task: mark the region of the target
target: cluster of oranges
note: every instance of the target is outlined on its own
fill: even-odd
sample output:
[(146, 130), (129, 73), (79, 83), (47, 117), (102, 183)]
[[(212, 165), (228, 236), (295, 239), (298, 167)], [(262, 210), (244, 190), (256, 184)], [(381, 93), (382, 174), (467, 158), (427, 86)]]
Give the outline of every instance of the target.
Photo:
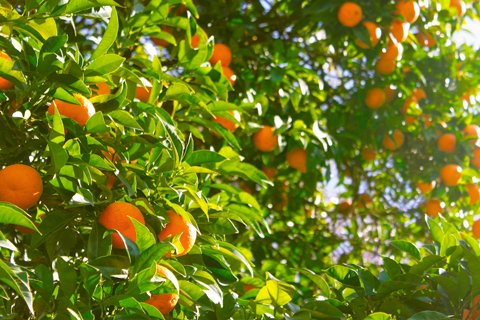
[[(418, 19), (421, 11), (419, 4), (413, 0), (401, 0), (396, 3), (396, 9), (394, 13), (397, 16), (384, 31), (389, 33), (387, 45), (382, 51), (376, 62), (376, 71), (383, 75), (388, 75), (394, 72), (396, 67), (396, 61), (400, 59), (403, 53), (402, 43), (407, 39), (411, 25)], [(363, 20), (362, 8), (354, 2), (346, 2), (340, 6), (337, 17), (340, 23), (346, 27), (351, 28), (363, 23), (364, 28), (368, 29), (369, 43), (365, 43), (356, 38), (356, 45), (366, 50), (374, 47), (378, 44), (383, 30), (372, 22)], [(368, 90), (365, 97), (365, 105), (372, 110), (378, 109), (395, 98), (395, 89), (389, 86), (385, 88), (374, 87)], [(417, 88), (412, 93), (411, 97), (407, 98), (399, 112), (404, 116), (406, 125), (411, 125), (420, 117), (410, 115), (408, 111), (414, 107), (419, 110), (418, 102), (427, 97), (424, 90)], [(462, 179), (462, 168), (456, 164), (448, 164), (441, 169), (440, 178), (444, 185), (448, 187), (458, 186)], [(393, 151), (401, 147), (405, 140), (404, 133), (398, 128), (383, 136), (383, 148)], [(437, 129), (438, 138), (438, 149), (446, 153), (454, 153), (457, 140), (455, 133), (443, 133)], [(443, 212), (445, 204), (435, 197), (427, 201), (425, 208), (428, 215), (434, 217)], [(436, 43), (434, 36), (427, 30), (419, 27), (420, 31), (416, 35), (417, 41), (423, 47), (433, 47)], [(470, 123), (463, 132), (465, 138), (470, 139), (469, 143), (474, 147), (480, 136), (480, 128)], [(469, 204), (476, 204), (480, 199), (480, 189), (478, 185), (470, 183), (465, 185), (469, 198)], [(451, 0), (450, 7), (459, 18), (466, 13), (465, 3), (460, 0)], [(427, 194), (435, 188), (437, 181), (419, 181), (416, 186), (423, 194)], [(366, 147), (360, 152), (365, 161), (374, 161), (377, 156), (376, 151), (370, 147)], [(474, 148), (471, 163), (480, 169), (480, 148)], [(432, 120), (428, 115), (420, 114), (426, 128), (432, 125)], [(347, 200), (339, 204), (340, 211), (346, 211), (351, 205), (351, 200)], [(480, 220), (474, 224), (473, 230), (476, 237), (480, 239)], [(359, 195), (360, 205), (370, 201), (365, 201), (366, 195)], [(440, 120), (440, 126), (447, 129), (447, 124)]]

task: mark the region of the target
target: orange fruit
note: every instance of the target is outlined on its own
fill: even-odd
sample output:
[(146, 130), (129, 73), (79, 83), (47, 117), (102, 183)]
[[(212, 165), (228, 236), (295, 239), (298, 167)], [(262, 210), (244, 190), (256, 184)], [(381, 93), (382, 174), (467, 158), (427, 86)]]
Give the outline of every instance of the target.
[(197, 49), (200, 42), (201, 38), (199, 35), (196, 34), (191, 37), (191, 46), (196, 49), (196, 47)]
[(426, 129), (427, 128), (431, 126), (433, 122), (433, 119), (427, 115), (423, 114), (420, 116), (422, 117), (424, 121), (424, 125)]
[(420, 88), (417, 88), (413, 90), (412, 95), (413, 100), (418, 101), (422, 100), (427, 98), (426, 94), (424, 90)]
[(465, 138), (475, 138), (477, 139), (468, 140), (469, 144), (473, 146), (477, 142), (480, 135), (480, 129), (477, 125), (471, 124), (469, 125), (466, 126), (466, 127), (463, 131)]
[(57, 107), (59, 114), (75, 121), (81, 126), (84, 126), (87, 122), (89, 118), (95, 114), (95, 109), (92, 104), (87, 98), (80, 94), (74, 93), (73, 95), (78, 101), (81, 105), (76, 105), (56, 99), (50, 105), (47, 112), (51, 115), (55, 115), (54, 105)]
[(478, 220), (474, 222), (472, 226), (472, 232), (474, 237), (478, 239), (480, 239), (480, 220)]
[(113, 175), (112, 175), (107, 178), (107, 188), (112, 189), (114, 184), (117, 179), (118, 178)]
[(340, 8), (337, 15), (339, 22), (343, 25), (347, 27), (353, 27), (357, 25), (362, 19), (363, 16), (361, 7), (355, 3), (351, 2), (345, 2)]
[[(177, 257), (185, 255), (192, 249), (195, 243), (197, 234), (194, 226), (184, 218), (180, 215), (173, 211), (169, 210), (167, 213), (170, 220), (157, 236), (160, 241), (168, 237), (173, 237), (181, 233), (179, 240), (183, 248), (183, 251), (172, 257)], [(173, 255), (169, 251), (164, 257), (170, 257)]]
[[(238, 124), (234, 122), (219, 116), (216, 116), (211, 120), (219, 124), (226, 129), (233, 133), (239, 126)], [(240, 120), (240, 114), (235, 110), (227, 110), (228, 114), (229, 113), (233, 116), (238, 120)]]
[(473, 157), (470, 158), (470, 162), (476, 167), (479, 169), (480, 169), (480, 148), (475, 148), (473, 151)]
[[(154, 37), (151, 37), (151, 41), (156, 45), (162, 47), (166, 47), (170, 45), (171, 44), (167, 41), (166, 40)], [(169, 27), (165, 26), (161, 28), (163, 32), (170, 33), (168, 34), (172, 34), (172, 29)]]
[(475, 204), (479, 201), (480, 197), (480, 189), (478, 185), (471, 184), (467, 184), (466, 187), (470, 199), (469, 204), (471, 205)]
[[(12, 88), (13, 87), (13, 83), (1, 77), (0, 78), (0, 90), (8, 90)], [(12, 60), (9, 55), (4, 52), (0, 51), (0, 59), (4, 59), (9, 61), (12, 62)]]
[(436, 199), (430, 199), (426, 204), (426, 211), (427, 215), (431, 217), (435, 217), (439, 215), (439, 214), (444, 212), (443, 211), (442, 203), (440, 200)]
[(278, 171), (276, 168), (273, 168), (263, 167), (262, 171), (271, 182), (275, 177), (277, 175)]
[(390, 85), (385, 88), (386, 103), (387, 102), (392, 102), (396, 96), (395, 94), (396, 92), (394, 88)]
[(451, 0), (450, 3), (450, 8), (456, 8), (457, 12), (457, 16), (459, 17), (463, 16), (466, 12), (466, 6), (464, 1), (458, 0)]
[(234, 85), (236, 80), (236, 76), (234, 72), (228, 67), (224, 66), (222, 66), (222, 71), (224, 75), (230, 83), (233, 88)]
[[(161, 294), (152, 295), (151, 298), (144, 302), (145, 303), (150, 305), (158, 309), (159, 311), (164, 317), (173, 310), (177, 303), (178, 303), (179, 297), (178, 293), (165, 293)], [(156, 269), (156, 275), (166, 279), (172, 282), (177, 289), (179, 286), (177, 279), (171, 271), (165, 267), (161, 265), (157, 264)]]
[(370, 196), (368, 194), (364, 193), (363, 194), (359, 194), (358, 202), (357, 206), (359, 207), (357, 208), (364, 208), (368, 207), (372, 204), (372, 200)]
[(230, 65), (232, 58), (232, 53), (229, 47), (224, 44), (218, 43), (219, 44), (215, 44), (213, 49), (213, 53), (209, 61), (213, 67), (216, 63), (220, 61), (222, 66), (227, 67)]
[(426, 182), (418, 181), (417, 184), (418, 190), (419, 188), (421, 192), (425, 194), (431, 191), (435, 188), (436, 184), (436, 181), (434, 180), (430, 182)]
[(454, 186), (458, 184), (461, 180), (462, 174), (462, 168), (459, 166), (454, 164), (450, 164), (443, 167), (440, 173), (441, 178), (445, 185), (450, 186)]
[(416, 100), (409, 97), (410, 98), (407, 98), (404, 104), (399, 110), (402, 115), (406, 115), (406, 114), (410, 108), (411, 108), (415, 105), (417, 105), (417, 104)]
[(0, 171), (0, 201), (7, 202), (15, 205), (24, 210), (26, 210), (36, 204), (39, 200), (43, 191), (43, 182), (39, 173), (35, 169), (30, 166), (21, 164), (14, 164), (6, 167)]
[[(123, 202), (115, 202), (106, 207), (100, 216), (98, 222), (108, 229), (114, 229), (120, 232), (124, 236), (135, 242), (137, 237), (133, 222), (131, 220), (129, 216), (145, 226), (145, 221), (143, 215), (137, 207), (129, 203)], [(113, 248), (121, 249), (125, 249), (125, 245), (118, 233), (111, 234)]]
[(377, 60), (376, 65), (376, 69), (379, 73), (384, 75), (388, 75), (394, 72), (396, 67), (396, 60), (390, 59), (383, 59), (381, 58)]
[(108, 152), (103, 150), (101, 152), (103, 155), (111, 161), (115, 163), (119, 161), (120, 159), (116, 152), (112, 147), (108, 146)]
[(384, 147), (389, 150), (395, 150), (399, 148), (403, 145), (404, 141), (404, 133), (397, 129), (396, 128), (391, 136), (386, 134), (384, 135), (383, 142)]
[(367, 161), (374, 161), (376, 158), (376, 152), (372, 149), (367, 147), (362, 150), (362, 157)]
[(108, 84), (103, 82), (104, 83), (97, 83), (95, 84), (98, 89), (91, 87), (90, 88), (94, 93), (95, 94), (91, 96), (98, 95), (106, 95), (111, 94), (111, 90), (109, 85)]
[(298, 170), (303, 173), (307, 173), (307, 156), (308, 154), (306, 150), (302, 148), (296, 148), (287, 153), (286, 158), (287, 161), (290, 166)]
[(420, 14), (420, 7), (416, 1), (403, 1), (403, 0), (398, 2), (396, 6), (397, 10), (395, 13), (402, 16), (405, 20), (407, 22), (411, 24), (415, 22), (418, 18)]
[(414, 124), (414, 123), (417, 119), (417, 117), (413, 116), (406, 116), (405, 118), (405, 122), (407, 126), (410, 126)]
[(398, 42), (403, 42), (407, 39), (409, 31), (410, 25), (410, 24), (399, 19), (394, 19), (396, 20), (393, 20), (389, 29), (393, 36), (397, 41)]
[(381, 107), (385, 104), (386, 100), (386, 96), (384, 90), (383, 90), (379, 88), (373, 88), (368, 91), (365, 100), (366, 106), (372, 109), (377, 109)]
[[(15, 228), (18, 231), (23, 234), (34, 234), (35, 232), (35, 230), (24, 226), (18, 225), (16, 225)], [(37, 228), (39, 225), (39, 223), (34, 223)]]
[(356, 44), (360, 47), (364, 49), (368, 49), (376, 46), (381, 36), (381, 29), (374, 23), (367, 21), (368, 22), (363, 22), (363, 24), (367, 29), (370, 35), (371, 45), (371, 46), (368, 45), (362, 42), (358, 39), (356, 40)]
[(152, 89), (151, 87), (146, 87), (146, 90), (144, 87), (138, 86), (137, 85), (135, 98), (141, 101), (142, 102), (148, 103), (150, 95), (150, 93)]
[(383, 59), (397, 60), (402, 55), (403, 51), (403, 47), (401, 43), (399, 43), (389, 42), (387, 48), (383, 49), (381, 54), (380, 52), (380, 58)]
[(338, 207), (340, 211), (346, 211), (350, 209), (352, 202), (350, 199), (348, 199), (344, 201), (339, 204)]
[(418, 42), (422, 47), (426, 47), (430, 48), (434, 46), (436, 44), (436, 40), (435, 39), (429, 32), (425, 31), (426, 32), (420, 32), (416, 34), (416, 37)]
[(247, 194), (252, 194), (252, 190), (245, 182), (241, 182), (240, 185), (240, 189), (244, 192), (249, 193)]
[(278, 138), (277, 136), (273, 134), (275, 130), (273, 127), (269, 126), (264, 126), (263, 128), (255, 133), (253, 137), (253, 142), (256, 148), (261, 151), (266, 152), (273, 151), (276, 147), (278, 144)]
[(273, 208), (277, 211), (281, 211), (286, 207), (287, 207), (289, 202), (288, 199), (287, 195), (284, 193), (283, 193), (279, 196), (274, 198), (274, 203)]
[(247, 284), (244, 283), (243, 286), (245, 294), (250, 291), (257, 288), (256, 287), (255, 285)]
[(444, 134), (439, 138), (438, 142), (438, 146), (439, 150), (449, 153), (450, 153), (454, 152), (456, 143), (456, 138), (455, 134), (449, 133), (445, 134)]

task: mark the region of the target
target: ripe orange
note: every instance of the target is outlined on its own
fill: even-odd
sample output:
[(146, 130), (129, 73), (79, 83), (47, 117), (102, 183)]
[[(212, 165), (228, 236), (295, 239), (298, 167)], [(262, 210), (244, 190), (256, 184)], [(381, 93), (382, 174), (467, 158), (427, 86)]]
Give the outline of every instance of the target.
[(479, 201), (480, 197), (480, 189), (478, 185), (471, 184), (467, 184), (466, 187), (470, 199), (469, 204), (471, 205), (475, 204)]
[(417, 105), (417, 101), (416, 100), (409, 97), (408, 97), (403, 105), (399, 110), (402, 115), (406, 115), (406, 114), (410, 108), (413, 108), (413, 106)]
[(383, 142), (384, 147), (389, 150), (395, 150), (399, 148), (403, 145), (404, 141), (404, 133), (397, 129), (396, 128), (391, 136), (386, 134), (384, 135)]
[(236, 80), (236, 76), (234, 72), (228, 67), (222, 66), (222, 71), (224, 75), (230, 83), (233, 88), (234, 85)]
[[(24, 226), (18, 225), (16, 225), (15, 228), (18, 231), (23, 234), (34, 234), (35, 232), (35, 230)], [(39, 225), (39, 223), (34, 223), (37, 228)]]
[[(165, 293), (161, 294), (152, 295), (150, 299), (144, 302), (153, 306), (159, 310), (159, 311), (164, 317), (173, 310), (177, 303), (179, 299), (179, 295), (176, 293)], [(166, 279), (172, 282), (177, 289), (179, 286), (178, 282), (174, 274), (170, 270), (163, 266), (158, 264), (156, 268), (157, 268), (156, 275)]]
[(381, 55), (380, 53), (380, 58), (383, 59), (387, 59), (396, 60), (400, 58), (403, 52), (403, 47), (401, 43), (399, 43), (389, 42), (387, 48), (383, 49)]
[(348, 199), (344, 201), (339, 204), (338, 207), (340, 211), (346, 211), (350, 209), (352, 202), (350, 199)]
[(394, 19), (396, 20), (393, 20), (389, 29), (392, 34), (397, 41), (398, 42), (403, 42), (407, 39), (409, 31), (410, 25), (410, 24), (399, 19)]
[(273, 134), (275, 130), (273, 127), (269, 126), (264, 126), (263, 128), (255, 133), (253, 137), (253, 142), (256, 148), (261, 151), (266, 152), (273, 151), (276, 147), (278, 144), (278, 138), (277, 136)]
[(287, 207), (289, 202), (286, 193), (281, 193), (279, 196), (274, 198), (274, 203), (273, 208), (277, 211), (281, 211), (286, 207)]
[(438, 142), (438, 146), (439, 150), (449, 153), (453, 153), (455, 149), (456, 143), (456, 139), (455, 134), (449, 133), (445, 134), (444, 134), (439, 138)]
[(146, 103), (149, 101), (150, 93), (152, 89), (151, 87), (146, 87), (146, 90), (144, 87), (138, 86), (137, 85), (135, 98), (141, 101)]
[(435, 188), (436, 184), (436, 181), (434, 180), (430, 182), (426, 182), (418, 181), (417, 184), (418, 190), (419, 188), (421, 192), (425, 194), (431, 191)]
[(387, 102), (392, 102), (396, 96), (395, 94), (396, 92), (394, 88), (390, 85), (385, 88), (386, 103)]
[(15, 205), (24, 210), (26, 210), (36, 204), (39, 200), (43, 191), (43, 182), (39, 173), (35, 169), (30, 166), (21, 164), (14, 164), (6, 167), (0, 171), (0, 201), (8, 202)]
[(308, 153), (305, 149), (301, 148), (296, 148), (287, 153), (286, 158), (287, 161), (290, 166), (298, 170), (303, 173), (307, 173), (307, 165), (306, 167)]
[[(13, 87), (13, 83), (1, 77), (0, 78), (0, 90), (8, 90), (12, 88)], [(7, 60), (11, 62), (12, 60), (9, 55), (4, 52), (0, 51), (0, 59), (4, 59)]]
[(359, 194), (358, 198), (357, 202), (358, 201), (357, 207), (360, 208), (364, 208), (368, 207), (372, 204), (372, 200), (370, 196), (368, 194), (364, 193), (363, 194)]
[[(129, 219), (129, 216), (145, 226), (145, 221), (143, 215), (137, 207), (129, 203), (123, 202), (115, 202), (106, 207), (100, 216), (98, 222), (108, 229), (114, 229), (120, 232), (124, 236), (135, 242), (137, 237), (133, 222)], [(113, 248), (121, 249), (125, 249), (125, 245), (118, 233), (111, 234)]]
[[(195, 227), (180, 215), (173, 211), (169, 210), (167, 213), (170, 220), (158, 235), (158, 239), (161, 241), (168, 237), (173, 237), (181, 233), (179, 240), (183, 248), (183, 251), (173, 257), (177, 257), (185, 255), (192, 249), (195, 243), (197, 234)], [(169, 251), (164, 257), (170, 257), (173, 255)]]
[(412, 93), (412, 97), (414, 101), (419, 101), (427, 98), (426, 94), (424, 90), (420, 88), (415, 88)]
[(413, 116), (406, 116), (405, 118), (405, 122), (407, 126), (412, 126), (417, 119), (417, 117)]
[(470, 162), (476, 167), (479, 169), (480, 169), (480, 148), (475, 148), (473, 151), (473, 157), (470, 158)]
[(459, 166), (454, 164), (450, 164), (443, 167), (440, 174), (442, 181), (448, 186), (454, 186), (458, 184), (461, 180), (462, 176), (462, 168)]
[(74, 97), (79, 101), (80, 105), (71, 104), (60, 100), (56, 99), (50, 105), (47, 112), (51, 115), (55, 114), (54, 106), (55, 104), (60, 114), (75, 121), (81, 126), (84, 126), (87, 122), (89, 118), (95, 114), (95, 109), (92, 104), (87, 98), (80, 94), (74, 93)]
[(474, 222), (472, 226), (472, 232), (474, 237), (478, 239), (480, 239), (480, 220), (478, 220)]
[(416, 34), (416, 37), (419, 44), (423, 47), (427, 47), (429, 48), (433, 47), (436, 43), (436, 41), (434, 37), (427, 31), (423, 32), (420, 32)]
[(101, 152), (103, 155), (111, 161), (115, 163), (119, 161), (120, 159), (116, 152), (112, 147), (108, 146), (108, 152), (103, 150)]
[(433, 119), (427, 115), (426, 114), (422, 114), (421, 117), (422, 117), (424, 121), (424, 125), (426, 129), (427, 128), (431, 126), (433, 122)]
[(209, 61), (213, 67), (216, 63), (220, 61), (222, 66), (227, 67), (230, 65), (232, 58), (232, 53), (229, 47), (224, 44), (218, 43), (219, 44), (215, 44), (213, 49), (213, 53)]
[(381, 36), (381, 29), (374, 23), (367, 21), (368, 22), (363, 22), (363, 25), (367, 28), (370, 35), (371, 45), (371, 46), (366, 44), (362, 42), (358, 39), (356, 40), (356, 44), (360, 47), (364, 49), (368, 49), (376, 46)]
[(112, 189), (114, 184), (117, 179), (117, 177), (113, 175), (109, 175), (111, 176), (108, 176), (107, 181), (107, 188)]
[(373, 88), (368, 91), (365, 100), (366, 106), (372, 109), (377, 109), (381, 107), (385, 104), (386, 100), (386, 96), (384, 90), (383, 90), (379, 88)]
[[(226, 129), (233, 133), (239, 126), (238, 124), (234, 122), (220, 116), (215, 117), (211, 120), (219, 124)], [(233, 116), (238, 120), (240, 120), (240, 114), (235, 110), (229, 110), (227, 112), (229, 113)]]
[(192, 48), (198, 48), (199, 42), (200, 44), (201, 37), (197, 34), (196, 34), (191, 37), (191, 44)]
[(278, 171), (276, 168), (273, 168), (263, 167), (262, 171), (271, 182), (275, 177), (277, 175)]
[(337, 15), (339, 22), (343, 25), (347, 27), (353, 27), (357, 25), (362, 19), (363, 16), (361, 7), (355, 3), (351, 2), (345, 2), (340, 8)]
[(247, 284), (244, 283), (243, 286), (245, 294), (250, 291), (257, 288), (256, 287), (255, 285)]
[(90, 87), (90, 88), (95, 94), (91, 95), (93, 96), (98, 95), (104, 95), (111, 94), (111, 90), (109, 85), (107, 83), (101, 82), (103, 83), (98, 83), (94, 84), (99, 88), (97, 89)]
[(367, 147), (362, 150), (362, 157), (367, 161), (374, 161), (376, 158), (376, 152), (372, 149)]
[(241, 182), (239, 187), (240, 187), (241, 190), (249, 194), (252, 194), (252, 190), (245, 182)]
[(450, 3), (450, 8), (456, 8), (457, 12), (457, 16), (459, 17), (463, 16), (466, 12), (466, 6), (464, 1), (460, 0), (451, 0)]
[(376, 65), (376, 69), (379, 73), (384, 75), (388, 75), (394, 72), (396, 67), (396, 60), (390, 59), (383, 59), (381, 58), (377, 60)]
[(396, 6), (397, 10), (395, 13), (402, 16), (405, 20), (407, 22), (411, 24), (415, 22), (418, 18), (420, 14), (420, 7), (416, 1), (403, 1), (403, 0), (398, 2)]
[(443, 211), (442, 203), (440, 200), (436, 199), (430, 199), (426, 204), (426, 211), (427, 215), (431, 217), (435, 217), (439, 215), (439, 214), (444, 212)]
[[(153, 37), (151, 37), (151, 41), (158, 46), (162, 47), (166, 47), (171, 44), (167, 41), (159, 38)], [(163, 28), (162, 26), (162, 31), (167, 33), (172, 34), (172, 30), (170, 27), (164, 26)]]
[(480, 136), (480, 129), (477, 125), (471, 124), (469, 125), (467, 125), (463, 132), (466, 138), (477, 138), (475, 139), (469, 140), (470, 145), (475, 145), (478, 140), (478, 139)]

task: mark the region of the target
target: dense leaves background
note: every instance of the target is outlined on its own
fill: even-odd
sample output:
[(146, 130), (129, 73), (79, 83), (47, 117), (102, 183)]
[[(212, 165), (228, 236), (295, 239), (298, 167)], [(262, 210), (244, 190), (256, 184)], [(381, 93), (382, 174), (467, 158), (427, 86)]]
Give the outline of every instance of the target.
[[(0, 60), (0, 76), (12, 82), (15, 88), (0, 92), (0, 165), (29, 164), (41, 173), (45, 187), (39, 205), (26, 212), (8, 203), (1, 203), (0, 312), (5, 319), (163, 319), (157, 310), (143, 303), (148, 297), (147, 292), (170, 289), (154, 280), (156, 262), (171, 268), (180, 283), (180, 303), (168, 317), (178, 319), (315, 319), (319, 318), (384, 320), (392, 317), (416, 319), (459, 318), (472, 307), (473, 298), (480, 293), (480, 247), (469, 231), (479, 205), (469, 205), (465, 184), (478, 182), (478, 170), (470, 163), (473, 149), (461, 132), (469, 123), (479, 123), (475, 97), (480, 76), (477, 51), (466, 45), (459, 46), (451, 39), (466, 17), (457, 17), (448, 0), (426, 1), (404, 47), (404, 53), (392, 75), (384, 76), (375, 71), (376, 60), (388, 41), (388, 26), (396, 18), (394, 2), (359, 0), (366, 21), (374, 21), (383, 30), (380, 43), (372, 49), (360, 49), (354, 42), (358, 38), (368, 43), (368, 31), (361, 25), (349, 29), (338, 23), (337, 14), (341, 1), (190, 1), (168, 0), (142, 1), (82, 0), (0, 1), (1, 47), (14, 61)], [(127, 240), (127, 250), (112, 249), (108, 231), (96, 221), (104, 208), (115, 200), (134, 203), (144, 214), (147, 227), (136, 225), (137, 243)], [(181, 258), (164, 258), (165, 253), (178, 245), (178, 237), (160, 243), (156, 236), (168, 221), (166, 210), (173, 210), (190, 220), (200, 232), (194, 249)], [(46, 113), (53, 99), (76, 103), (72, 93), (79, 93), (91, 99), (97, 112), (82, 126), (68, 118)], [(415, 187), (417, 181), (437, 179), (442, 166), (451, 162), (463, 166), (463, 181), (458, 187), (447, 187), (441, 183), (425, 197)], [(222, 74), (222, 66), (208, 64), (215, 43), (225, 43), (234, 53), (231, 68), (237, 77), (233, 88)], [(273, 152), (260, 152), (253, 146), (252, 135), (266, 124), (275, 127), (280, 143)], [(363, 102), (369, 88), (395, 86), (395, 100), (372, 112)], [(409, 113), (433, 118), (429, 128), (421, 116), (408, 126), (399, 110), (416, 87), (424, 90), (427, 96)], [(288, 165), (284, 155), (301, 146), (308, 151), (306, 175)], [(455, 133), (459, 140), (454, 154), (437, 151), (438, 130)], [(447, 205), (442, 217), (424, 218), (424, 198), (441, 198)], [(383, 150), (382, 139), (394, 129), (403, 130), (406, 144), (396, 151)], [(213, 114), (235, 121), (227, 111), (241, 112), (240, 126), (233, 134), (212, 120)], [(434, 47), (423, 49), (414, 35), (427, 29), (437, 41)], [(137, 87), (151, 87), (148, 102), (135, 99)], [(467, 2), (467, 18), (478, 19), (478, 2)], [(13, 225), (32, 227), (39, 222), (37, 234), (22, 235)], [(366, 146), (378, 152), (375, 162), (367, 161), (360, 154)], [(112, 94), (92, 96), (101, 81), (109, 84)], [(170, 42), (164, 49), (151, 44), (151, 36)], [(270, 181), (261, 169), (274, 167), (279, 171)], [(116, 162), (101, 152), (113, 148), (121, 160)], [(339, 176), (339, 187), (332, 198), (331, 176)], [(340, 210), (337, 205), (345, 199), (353, 201), (348, 210)], [(198, 49), (190, 46), (192, 35), (202, 37)], [(107, 187), (107, 177), (117, 177), (112, 189)], [(365, 206), (363, 194), (368, 194), (373, 203)], [(20, 107), (11, 115), (12, 101)], [(169, 25), (171, 34), (162, 30)]]

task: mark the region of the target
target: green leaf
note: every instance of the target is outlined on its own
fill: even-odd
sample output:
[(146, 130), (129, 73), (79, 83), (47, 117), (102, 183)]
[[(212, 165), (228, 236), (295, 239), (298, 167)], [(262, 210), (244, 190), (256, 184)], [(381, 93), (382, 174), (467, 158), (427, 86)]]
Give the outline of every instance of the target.
[(115, 54), (106, 54), (99, 57), (90, 64), (85, 70), (85, 76), (104, 75), (109, 74), (119, 69), (122, 64), (126, 59)]
[(80, 93), (85, 96), (90, 96), (90, 91), (86, 86), (82, 80), (74, 76), (67, 74), (53, 74), (48, 77), (48, 81), (53, 82), (63, 87), (69, 88), (76, 92)]
[(62, 259), (60, 256), (56, 261), (55, 267), (58, 274), (59, 279), (60, 287), (65, 295), (69, 297), (74, 294), (77, 283), (77, 275), (75, 269)]
[(193, 166), (202, 164), (211, 163), (221, 162), (227, 160), (225, 157), (215, 152), (206, 150), (198, 150), (200, 151), (195, 151), (190, 154), (190, 156), (186, 157), (185, 160), (189, 165)]
[(36, 231), (39, 232), (37, 228), (33, 222), (29, 219), (28, 219), (27, 215), (23, 210), (16, 206), (10, 203), (0, 201), (0, 223), (20, 225), (21, 226), (27, 227)]
[(391, 245), (397, 248), (398, 249), (403, 251), (409, 254), (418, 261), (419, 260), (421, 259), (421, 255), (419, 249), (413, 244), (409, 242), (401, 240), (395, 240), (391, 242)]
[(258, 303), (268, 304), (272, 304), (275, 306), (282, 306), (286, 304), (292, 300), (296, 292), (294, 287), (286, 283), (276, 280), (267, 280), (265, 286), (260, 289), (255, 300)]
[(69, 0), (68, 3), (67, 8), (66, 6), (65, 14), (69, 14), (85, 10), (92, 8), (106, 6), (121, 6), (112, 0)]
[(327, 298), (330, 298), (331, 294), (329, 285), (327, 283), (321, 276), (317, 275), (312, 271), (307, 269), (293, 269), (297, 271), (298, 271), (312, 281), (324, 294)]
[(269, 181), (265, 174), (254, 166), (247, 163), (230, 160), (221, 164), (219, 168), (219, 172), (226, 174), (233, 175), (237, 175), (250, 180), (259, 184), (263, 186), (267, 185), (273, 185), (272, 181)]
[[(305, 304), (299, 309), (295, 315), (299, 315), (303, 312), (307, 312), (311, 315), (313, 319), (324, 319), (322, 318), (331, 319), (336, 319), (345, 318), (345, 316), (338, 308), (326, 301), (310, 301)], [(310, 318), (310, 316), (307, 317)]]
[(58, 211), (54, 211), (46, 215), (42, 221), (38, 228), (41, 234), (35, 233), (32, 237), (32, 241), (30, 247), (32, 250), (36, 248), (41, 244), (47, 240), (51, 235), (60, 230), (62, 230), (77, 216), (77, 212)]
[(17, 269), (15, 273), (12, 269), (17, 267), (0, 260), (0, 281), (6, 284), (10, 287), (24, 300), (27, 305), (29, 309), (31, 314), (34, 315), (35, 313), (33, 306), (33, 296), (31, 291), (29, 287), (28, 279), (25, 280), (21, 279), (27, 277), (20, 277), (18, 274), (20, 270)]
[(92, 133), (105, 132), (109, 132), (110, 128), (106, 125), (104, 119), (102, 111), (98, 111), (91, 117), (88, 120), (85, 127), (87, 132)]
[(422, 311), (415, 314), (407, 320), (433, 320), (448, 319), (449, 317), (439, 312), (435, 311)]
[(50, 37), (57, 36), (57, 28), (55, 19), (51, 17), (45, 19), (41, 18), (34, 19), (28, 22), (27, 21), (27, 26), (31, 27), (40, 34), (44, 41), (45, 40), (46, 40), (50, 38)]
[(337, 265), (329, 268), (325, 271), (326, 274), (333, 278), (337, 280), (346, 286), (351, 287), (360, 287), (360, 280), (357, 273), (353, 270), (349, 268), (344, 266)]
[(432, 219), (428, 217), (427, 218), (427, 223), (430, 229), (431, 234), (433, 239), (437, 244), (439, 247), (442, 242), (444, 237), (444, 233), (440, 226)]
[(56, 106), (54, 106), (55, 113), (53, 117), (53, 122), (52, 129), (49, 135), (49, 141), (50, 141), (55, 144), (62, 145), (64, 145), (63, 144), (65, 140), (65, 133), (63, 123), (60, 115)]
[(63, 166), (67, 164), (69, 158), (68, 154), (64, 148), (59, 144), (55, 143), (51, 141), (48, 141), (49, 153), (52, 159), (52, 165), (54, 169), (55, 172), (58, 172)]
[(110, 117), (116, 122), (122, 125), (136, 129), (141, 130), (143, 130), (141, 126), (138, 123), (132, 116), (132, 115), (127, 112), (123, 110), (115, 110), (113, 111), (108, 113), (109, 118)]
[(171, 243), (161, 242), (163, 243), (158, 243), (150, 247), (141, 253), (136, 260), (136, 261), (132, 268), (132, 274), (134, 275), (143, 270), (150, 267), (154, 263), (161, 260), (165, 255), (168, 251), (169, 252), (176, 249)]
[(367, 316), (364, 320), (387, 320), (391, 319), (391, 315), (381, 312), (378, 312), (371, 314)]
[(108, 50), (114, 43), (116, 39), (118, 31), (118, 18), (116, 8), (112, 6), (112, 10), (109, 23), (108, 24), (105, 32), (102, 37), (102, 39), (100, 43), (95, 50), (89, 60), (94, 60), (98, 58), (108, 51)]
[(108, 230), (104, 226), (95, 221), (93, 224), (88, 240), (87, 249), (87, 257), (89, 260), (93, 260), (99, 257), (104, 256), (111, 254), (111, 237), (103, 237), (103, 234)]
[(149, 248), (153, 245), (155, 244), (155, 239), (153, 235), (147, 227), (131, 217), (129, 217), (132, 222), (134, 225), (136, 232), (136, 239), (135, 243), (136, 243), (139, 249), (140, 254), (144, 251)]

